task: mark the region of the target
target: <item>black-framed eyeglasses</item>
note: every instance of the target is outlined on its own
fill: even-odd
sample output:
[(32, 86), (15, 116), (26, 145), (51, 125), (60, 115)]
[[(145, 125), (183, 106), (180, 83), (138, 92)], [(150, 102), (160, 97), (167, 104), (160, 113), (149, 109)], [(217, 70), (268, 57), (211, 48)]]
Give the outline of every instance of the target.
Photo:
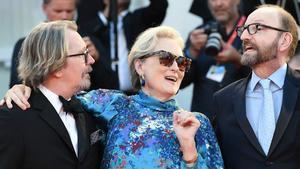
[(85, 61), (86, 64), (88, 60), (89, 50), (87, 49), (85, 49), (83, 53), (73, 54), (71, 55), (67, 55), (67, 57), (71, 57), (82, 56), (83, 54)]
[(265, 28), (266, 28), (282, 32), (289, 32), (289, 31), (279, 28), (274, 27), (259, 23), (252, 23), (246, 26), (240, 26), (236, 28), (236, 32), (240, 38), (245, 29), (247, 30), (250, 35), (254, 35), (255, 34), (264, 27)]
[(154, 56), (159, 56), (159, 58), (160, 64), (165, 66), (170, 67), (173, 65), (174, 60), (176, 60), (176, 62), (180, 71), (184, 71), (187, 72), (190, 68), (192, 59), (182, 56), (177, 56), (167, 51), (161, 50), (158, 51), (152, 52), (141, 57), (139, 58), (142, 59), (143, 59)]

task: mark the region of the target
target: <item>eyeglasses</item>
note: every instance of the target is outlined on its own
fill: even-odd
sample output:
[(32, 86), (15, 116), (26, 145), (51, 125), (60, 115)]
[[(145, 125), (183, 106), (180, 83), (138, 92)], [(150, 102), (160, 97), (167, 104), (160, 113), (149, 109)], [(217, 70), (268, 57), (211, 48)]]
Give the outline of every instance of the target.
[(74, 57), (84, 55), (85, 62), (86, 64), (88, 60), (89, 50), (87, 49), (85, 49), (83, 53), (74, 54), (70, 55), (67, 55), (67, 57)]
[(277, 28), (270, 26), (259, 23), (253, 23), (251, 24), (250, 24), (246, 26), (240, 26), (236, 28), (236, 31), (239, 37), (241, 37), (241, 36), (245, 29), (247, 30), (250, 35), (253, 35), (257, 33), (257, 31), (261, 30), (263, 28), (261, 27), (267, 28), (278, 31), (285, 32), (290, 32), (288, 31), (283, 29)]
[(140, 59), (144, 59), (155, 55), (159, 56), (159, 58), (160, 64), (165, 66), (170, 67), (173, 65), (174, 60), (176, 60), (176, 62), (180, 71), (184, 71), (186, 72), (190, 69), (191, 61), (193, 61), (189, 58), (182, 56), (177, 56), (169, 52), (163, 50), (159, 50), (159, 51), (152, 52), (141, 57), (140, 58)]

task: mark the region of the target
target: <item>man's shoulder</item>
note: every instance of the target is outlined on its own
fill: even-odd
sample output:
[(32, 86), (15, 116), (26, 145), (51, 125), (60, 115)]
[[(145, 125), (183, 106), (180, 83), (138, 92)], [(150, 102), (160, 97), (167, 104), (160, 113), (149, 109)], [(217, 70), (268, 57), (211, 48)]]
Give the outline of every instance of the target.
[(26, 37), (21, 37), (23, 38), (18, 39), (16, 43), (15, 42), (15, 46), (21, 46)]
[(22, 43), (26, 38), (27, 37), (22, 37), (18, 39), (17, 43)]
[(108, 28), (103, 22), (98, 15), (91, 16), (88, 20), (87, 20), (81, 23), (77, 23), (79, 26), (78, 31), (82, 36), (93, 35), (97, 35), (101, 32), (105, 32), (107, 29)]
[[(42, 100), (45, 100), (41, 97), (37, 96), (36, 95), (34, 91), (29, 98), (28, 101), (31, 106), (31, 107), (26, 109), (26, 110), (21, 109), (18, 105), (13, 102), (12, 103), (13, 108), (8, 108), (6, 104), (0, 107), (0, 116), (1, 114), (15, 118), (20, 118), (18, 117), (24, 118), (30, 116), (32, 114), (36, 114), (33, 112), (36, 112), (35, 108), (32, 107), (36, 107), (32, 105), (35, 104), (37, 100), (38, 100), (44, 103), (43, 104), (41, 107), (41, 108), (46, 107), (47, 103)], [(41, 110), (43, 109), (38, 109)]]
[(13, 108), (8, 108), (6, 104), (2, 105), (4, 106), (0, 106), (0, 116), (4, 114), (5, 113), (12, 114), (12, 112), (16, 112), (20, 110), (17, 109), (21, 109), (19, 107), (14, 104), (13, 103)]
[(240, 87), (245, 87), (244, 85), (248, 84), (246, 82), (245, 84), (246, 78), (244, 78), (239, 80), (238, 80), (234, 82), (233, 82), (225, 87), (216, 92), (215, 93), (216, 96), (228, 95), (231, 96), (235, 93), (236, 90), (242, 88)]
[(289, 68), (288, 71), (287, 77), (293, 81), (293, 83), (297, 85), (298, 86), (300, 86), (300, 70), (296, 69)]
[(25, 121), (26, 117), (30, 116), (30, 113), (28, 113), (29, 109), (25, 110), (23, 110), (17, 106), (17, 105), (13, 103), (13, 107), (12, 108), (8, 108), (7, 105), (4, 105), (0, 107), (0, 121), (1, 125), (7, 124), (8, 126), (13, 125), (20, 124)]
[(12, 52), (16, 53), (12, 56), (14, 57), (18, 57), (19, 52), (24, 41), (26, 37), (24, 37), (20, 38), (15, 44), (14, 47), (14, 51)]

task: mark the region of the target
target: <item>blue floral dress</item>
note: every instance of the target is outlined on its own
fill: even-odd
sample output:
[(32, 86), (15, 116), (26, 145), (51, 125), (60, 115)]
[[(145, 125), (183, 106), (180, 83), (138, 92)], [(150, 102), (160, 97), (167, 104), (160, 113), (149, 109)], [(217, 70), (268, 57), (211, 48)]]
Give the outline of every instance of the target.
[[(165, 102), (161, 102), (147, 95), (141, 91), (137, 94), (129, 97), (117, 91), (99, 89), (91, 91), (78, 97), (88, 111), (92, 112), (95, 117), (108, 122), (108, 131), (106, 147), (102, 162), (102, 168), (107, 169), (172, 169), (187, 168), (182, 158), (182, 154), (180, 150), (180, 146), (173, 128), (173, 111), (180, 109), (174, 99)], [(199, 113), (195, 113), (201, 124), (196, 134), (195, 138), (198, 154), (197, 165), (192, 168), (203, 169), (223, 169), (223, 162), (219, 148), (213, 131), (209, 121), (205, 116)]]

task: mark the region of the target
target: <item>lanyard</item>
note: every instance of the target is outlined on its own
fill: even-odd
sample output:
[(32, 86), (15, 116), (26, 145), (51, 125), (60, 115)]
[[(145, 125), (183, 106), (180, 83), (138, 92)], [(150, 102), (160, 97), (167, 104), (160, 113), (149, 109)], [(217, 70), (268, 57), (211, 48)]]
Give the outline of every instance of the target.
[[(229, 38), (227, 42), (228, 45), (232, 45), (233, 42), (237, 36), (237, 31), (236, 33), (235, 29)], [(247, 17), (244, 16), (240, 17), (240, 18), (238, 22), (237, 26), (242, 26), (246, 20), (246, 18)]]

